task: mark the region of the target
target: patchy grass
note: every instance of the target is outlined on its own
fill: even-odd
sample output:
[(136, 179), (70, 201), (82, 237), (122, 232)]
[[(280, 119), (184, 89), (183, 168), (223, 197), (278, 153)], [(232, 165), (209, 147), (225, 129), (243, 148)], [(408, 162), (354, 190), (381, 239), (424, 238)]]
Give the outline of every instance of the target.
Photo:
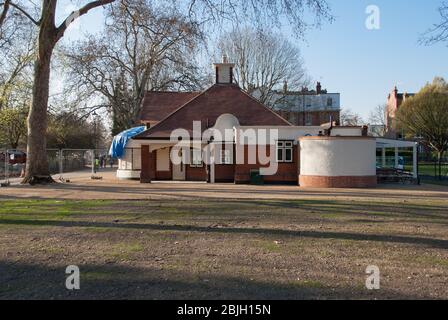
[[(198, 299), (256, 298), (260, 299), (381, 298), (448, 298), (445, 285), (448, 281), (448, 204), (447, 198), (412, 199), (403, 196), (392, 199), (352, 200), (311, 199), (289, 200), (168, 200), (114, 201), (9, 200), (0, 202), (0, 283), (5, 284), (0, 290), (0, 299), (44, 298), (171, 299), (183, 298)], [(75, 293), (68, 293), (63, 286), (65, 282), (65, 267), (73, 264), (80, 266), (82, 290)], [(366, 268), (369, 264), (380, 266), (382, 288), (378, 293), (365, 290)]]

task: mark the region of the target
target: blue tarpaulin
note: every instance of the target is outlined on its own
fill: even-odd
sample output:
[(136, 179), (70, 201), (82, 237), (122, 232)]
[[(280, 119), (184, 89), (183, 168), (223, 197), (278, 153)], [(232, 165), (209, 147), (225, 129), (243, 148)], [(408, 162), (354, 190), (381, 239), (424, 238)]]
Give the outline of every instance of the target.
[(110, 148), (109, 155), (113, 158), (123, 158), (125, 154), (125, 149), (127, 144), (131, 138), (137, 135), (146, 130), (147, 129), (143, 126), (139, 127), (132, 128), (121, 133), (115, 137), (114, 138), (112, 144)]

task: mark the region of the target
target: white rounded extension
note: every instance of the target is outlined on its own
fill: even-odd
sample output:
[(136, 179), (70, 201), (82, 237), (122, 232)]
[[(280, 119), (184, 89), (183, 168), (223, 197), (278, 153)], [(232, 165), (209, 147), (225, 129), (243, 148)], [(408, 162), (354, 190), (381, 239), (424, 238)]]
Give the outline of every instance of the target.
[(376, 140), (369, 137), (305, 137), (300, 139), (300, 156), (301, 160), (300, 171), (300, 185), (306, 187), (343, 187), (347, 188), (354, 187), (371, 187), (376, 185)]

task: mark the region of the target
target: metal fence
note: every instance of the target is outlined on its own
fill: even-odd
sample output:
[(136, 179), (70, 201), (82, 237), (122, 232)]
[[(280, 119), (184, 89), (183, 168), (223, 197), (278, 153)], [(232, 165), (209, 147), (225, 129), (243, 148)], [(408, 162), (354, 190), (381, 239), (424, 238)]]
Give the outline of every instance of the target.
[[(111, 162), (111, 160), (108, 156), (108, 150), (104, 149), (93, 150), (87, 149), (64, 149), (60, 150), (54, 149), (48, 149), (47, 151), (50, 174), (67, 174), (76, 172), (89, 170), (94, 171), (99, 171), (104, 168), (116, 165), (116, 161)], [(14, 163), (9, 156), (10, 150), (0, 150), (0, 181), (3, 181), (20, 177), (25, 169), (25, 163)]]
[(14, 163), (14, 162), (10, 157), (10, 153), (5, 149), (0, 149), (0, 181), (7, 180), (11, 178), (13, 178), (20, 177), (24, 168), (24, 164), (22, 163)]
[(441, 165), (441, 174), (439, 177), (439, 166), (438, 161), (427, 161), (423, 162), (419, 162), (419, 176), (424, 180), (440, 180), (448, 182), (448, 162), (442, 162)]

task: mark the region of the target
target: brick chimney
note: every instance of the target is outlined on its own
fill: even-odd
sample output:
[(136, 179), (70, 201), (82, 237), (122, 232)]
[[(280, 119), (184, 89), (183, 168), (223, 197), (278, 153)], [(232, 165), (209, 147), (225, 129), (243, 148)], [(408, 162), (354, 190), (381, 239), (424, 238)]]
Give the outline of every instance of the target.
[(219, 84), (231, 84), (234, 82), (233, 75), (233, 71), (234, 65), (233, 63), (229, 63), (227, 55), (223, 55), (221, 63), (217, 63), (213, 64), (216, 74), (216, 83)]
[(320, 82), (317, 82), (316, 91), (317, 95), (320, 95), (322, 92), (322, 87)]

